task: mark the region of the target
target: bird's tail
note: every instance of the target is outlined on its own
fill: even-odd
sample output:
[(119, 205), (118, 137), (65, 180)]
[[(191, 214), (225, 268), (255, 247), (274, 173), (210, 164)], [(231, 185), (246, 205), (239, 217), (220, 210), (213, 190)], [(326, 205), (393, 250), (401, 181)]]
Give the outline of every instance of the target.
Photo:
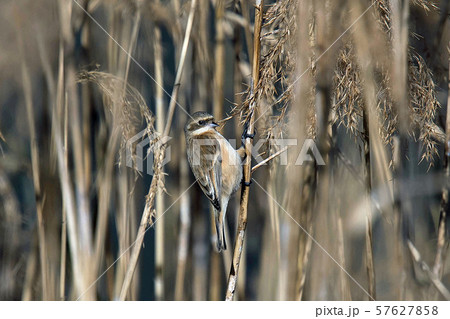
[(215, 221), (217, 237), (217, 251), (220, 252), (227, 249), (225, 234), (225, 228), (224, 221), (225, 223), (224, 215), (225, 217), (223, 210), (221, 211), (215, 211), (214, 213), (215, 217)]

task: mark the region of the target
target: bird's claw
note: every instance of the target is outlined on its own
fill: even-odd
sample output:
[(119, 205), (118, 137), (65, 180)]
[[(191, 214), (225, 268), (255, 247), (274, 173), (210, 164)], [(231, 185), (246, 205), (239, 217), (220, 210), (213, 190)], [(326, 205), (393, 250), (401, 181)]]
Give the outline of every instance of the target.
[(242, 144), (245, 144), (245, 141), (247, 138), (254, 139), (254, 138), (256, 134), (256, 128), (254, 129), (254, 133), (248, 133), (248, 125), (246, 124), (244, 128), (244, 131), (241, 138), (242, 140)]

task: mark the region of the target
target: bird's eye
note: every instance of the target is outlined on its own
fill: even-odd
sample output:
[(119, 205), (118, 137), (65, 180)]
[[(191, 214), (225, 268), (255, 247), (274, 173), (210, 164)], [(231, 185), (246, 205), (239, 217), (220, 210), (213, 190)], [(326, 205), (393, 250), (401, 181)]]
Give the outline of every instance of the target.
[(197, 123), (200, 125), (204, 125), (205, 123), (205, 121), (203, 120), (201, 120)]

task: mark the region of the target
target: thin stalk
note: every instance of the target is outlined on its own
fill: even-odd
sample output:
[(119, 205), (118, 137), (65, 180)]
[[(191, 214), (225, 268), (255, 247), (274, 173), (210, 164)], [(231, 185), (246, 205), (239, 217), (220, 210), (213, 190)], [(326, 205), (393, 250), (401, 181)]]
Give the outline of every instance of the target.
[(205, 218), (203, 214), (197, 214), (194, 212), (202, 212), (203, 208), (201, 202), (202, 194), (196, 191), (194, 201), (192, 221), (193, 222), (192, 229), (196, 231), (192, 231), (192, 275), (190, 287), (191, 289), (190, 293), (193, 301), (204, 301), (207, 299), (208, 275), (208, 271), (209, 263), (207, 257), (212, 245), (208, 243), (207, 236), (207, 229), (210, 225), (209, 221)]
[[(56, 145), (58, 159), (58, 164), (64, 172), (60, 172), (61, 184), (68, 184), (73, 190), (71, 199), (67, 199), (65, 203), (75, 209), (76, 216), (73, 220), (68, 208), (67, 210), (69, 237), (71, 241), (70, 232), (75, 229), (69, 225), (73, 222), (76, 224), (76, 242), (70, 245), (79, 246), (74, 250), (78, 263), (74, 267), (74, 278), (76, 278), (77, 293), (81, 293), (85, 291), (89, 284), (95, 280), (95, 272), (92, 267), (93, 258), (93, 241), (92, 237), (93, 231), (89, 197), (86, 185), (86, 166), (84, 154), (82, 127), (79, 92), (76, 82), (76, 64), (77, 64), (81, 47), (76, 45), (76, 41), (72, 27), (73, 1), (59, 1), (61, 25), (61, 37), (64, 47), (64, 64), (64, 89), (67, 95), (69, 105), (68, 109), (70, 118), (69, 127), (70, 139), (73, 151), (73, 155), (74, 177), (69, 172), (69, 167), (64, 165), (63, 160), (62, 123), (57, 124), (61, 120), (55, 115), (55, 134), (54, 138)], [(87, 300), (91, 300), (95, 299), (95, 289), (88, 292), (90, 293), (83, 296)], [(82, 32), (82, 26), (79, 26), (77, 32)], [(63, 185), (63, 190), (68, 185)], [(74, 202), (68, 204), (69, 200)]]
[(249, 61), (250, 65), (254, 65), (252, 63), (253, 56), (252, 55), (253, 51), (254, 53), (252, 39), (252, 34), (250, 18), (250, 13), (249, 9), (250, 5), (250, 2), (245, 0), (241, 0), (242, 14), (246, 21), (245, 27), (244, 32), (245, 30), (245, 37), (247, 49), (249, 57)]
[(363, 138), (364, 146), (364, 156), (365, 162), (364, 169), (365, 183), (366, 195), (369, 202), (369, 206), (366, 212), (366, 231), (365, 235), (366, 259), (366, 268), (368, 280), (368, 291), (371, 296), (376, 300), (375, 272), (373, 253), (372, 216), (372, 208), (373, 206), (371, 197), (372, 191), (371, 161), (370, 156), (369, 121), (368, 117), (369, 115), (367, 109), (363, 113), (363, 125), (365, 134)]
[[(281, 300), (281, 292), (283, 288), (282, 284), (281, 251), (280, 219), (279, 214), (279, 210), (277, 205), (275, 205), (274, 201), (270, 201), (269, 208), (269, 214), (270, 216), (272, 236), (276, 253), (276, 268), (277, 270), (274, 279), (277, 284), (276, 288), (277, 290), (274, 295), (276, 299)], [(279, 168), (274, 165), (271, 165), (268, 171), (269, 177), (267, 188), (267, 190), (272, 197), (276, 198), (277, 194), (276, 189), (277, 191), (277, 176), (280, 172)], [(253, 172), (255, 167), (252, 167), (252, 174)]]
[[(232, 263), (228, 280), (226, 295), (226, 301), (232, 301), (235, 293), (244, 240), (247, 223), (247, 217), (249, 193), (249, 187), (244, 184), (242, 187), (238, 225)], [(257, 0), (255, 6), (255, 20), (254, 43), (252, 74), (252, 101), (249, 106), (248, 132), (253, 134), (255, 117), (254, 116), (257, 105), (256, 102), (258, 96), (256, 90), (259, 80), (260, 63), (261, 53), (261, 44), (260, 37), (262, 25), (263, 13), (263, 0)], [(245, 144), (246, 157), (243, 167), (244, 176), (242, 181), (250, 183), (251, 179), (251, 162), (252, 140), (246, 137)]]
[(225, 5), (224, 0), (216, 0), (216, 43), (215, 47), (214, 90), (214, 106), (213, 113), (215, 119), (223, 119), (224, 94), (224, 82), (225, 60), (225, 42), (224, 21)]
[[(333, 52), (337, 47), (330, 46), (332, 39), (330, 32), (332, 24), (331, 18), (327, 13), (331, 3), (327, 0), (313, 2), (314, 18), (314, 31), (318, 36), (309, 33), (309, 39), (312, 46), (314, 56), (320, 56), (315, 60), (317, 64), (316, 75), (315, 105), (316, 113), (316, 137), (319, 151), (324, 157), (326, 163), (332, 162), (331, 146), (329, 142), (329, 135), (331, 131), (330, 119), (332, 86), (331, 81)], [(314, 233), (323, 234), (323, 240), (333, 241), (330, 229), (331, 224), (329, 218), (331, 203), (329, 202), (330, 194), (331, 174), (327, 166), (319, 166), (316, 162), (308, 164), (309, 171), (304, 171), (303, 180), (304, 186), (302, 191), (304, 195), (310, 195), (301, 201), (300, 217), (306, 220), (305, 227)], [(317, 298), (321, 289), (320, 274), (330, 273), (328, 266), (324, 261), (324, 255), (315, 256), (313, 255), (308, 265), (309, 258), (305, 258), (305, 264), (301, 265), (302, 273), (296, 275), (305, 276), (306, 267), (311, 267), (311, 290), (309, 295), (313, 298)], [(310, 237), (303, 234), (301, 240), (297, 242), (305, 246), (305, 256), (307, 256)], [(330, 48), (330, 52), (324, 56), (323, 48)], [(331, 298), (331, 291), (327, 291), (325, 297)]]
[[(189, 232), (191, 225), (190, 197), (185, 195), (181, 196), (180, 203), (180, 231), (178, 243), (178, 252), (177, 259), (178, 259), (176, 276), (175, 295), (175, 300), (179, 301), (184, 300), (184, 284), (186, 272), (186, 266), (189, 248)], [(181, 165), (181, 178), (180, 185), (181, 189), (185, 189), (189, 186), (188, 183), (188, 170), (187, 165)], [(185, 164), (186, 162), (184, 159), (183, 161)]]
[[(91, 119), (93, 107), (92, 102), (92, 97), (91, 86), (87, 85), (81, 89), (80, 99), (82, 104), (81, 109), (81, 133), (83, 152), (84, 186), (86, 193), (87, 200), (89, 206), (89, 195), (92, 190), (92, 174), (93, 170), (92, 165), (94, 155), (91, 148), (91, 140), (93, 133), (91, 130), (92, 119)], [(81, 22), (82, 30), (80, 30), (82, 41), (88, 44), (90, 41), (91, 34), (90, 23)], [(85, 60), (82, 56), (78, 59), (84, 63), (88, 63), (88, 60)], [(86, 21), (87, 15), (83, 15), (83, 21)], [(86, 2), (85, 7), (88, 8), (90, 2)], [(96, 276), (97, 272), (92, 274)]]
[(25, 279), (24, 277), (23, 289), (21, 299), (21, 301), (31, 301), (33, 297), (33, 289), (35, 281), (36, 271), (37, 258), (36, 247), (32, 247), (26, 262)]
[(407, 185), (400, 185), (399, 180), (407, 180), (407, 162), (405, 162), (403, 152), (408, 149), (408, 136), (409, 118), (408, 111), (409, 107), (408, 94), (408, 68), (407, 63), (409, 31), (408, 25), (409, 19), (409, 1), (396, 1), (390, 0), (389, 2), (392, 12), (393, 58), (391, 68), (393, 88), (393, 98), (397, 109), (399, 125), (399, 135), (398, 154), (403, 154), (402, 158), (399, 157), (395, 167), (394, 192), (395, 190), (394, 206), (396, 217), (396, 229), (398, 238), (397, 242), (398, 270), (400, 272), (397, 276), (400, 280), (398, 284), (398, 299), (402, 301), (405, 282), (404, 280), (406, 272), (405, 269), (408, 265), (405, 258), (404, 249), (405, 239), (409, 237), (408, 225), (411, 211), (411, 205), (407, 195), (408, 189)]
[[(180, 204), (180, 226), (178, 242), (177, 261), (175, 291), (175, 301), (184, 300), (184, 285), (186, 273), (186, 267), (189, 249), (189, 234), (191, 226), (191, 199), (187, 192), (181, 195)], [(180, 157), (180, 189), (183, 190), (189, 188), (189, 171), (188, 164), (184, 157)], [(186, 152), (186, 147), (185, 143), (181, 143), (180, 153), (183, 154)], [(180, 115), (180, 122), (183, 123), (186, 121), (186, 116)]]
[[(45, 232), (43, 220), (43, 211), (44, 199), (41, 191), (40, 174), (39, 155), (37, 142), (36, 129), (34, 119), (34, 111), (32, 99), (32, 91), (30, 75), (24, 58), (22, 58), (22, 78), (26, 108), (27, 110), (27, 117), (30, 136), (30, 144), (32, 168), (32, 172), (34, 188), (36, 204), (38, 237), (39, 239), (39, 248), (40, 264), (42, 284), (42, 296), (43, 300), (48, 300), (49, 295), (47, 259), (45, 236)], [(22, 43), (19, 35), (19, 39), (21, 47), (19, 49), (22, 53)]]
[[(241, 26), (235, 25), (234, 29), (233, 40), (234, 68), (233, 77), (234, 101), (235, 105), (242, 106), (242, 97), (241, 93), (243, 90), (242, 84), (244, 80), (244, 77), (240, 69), (241, 59), (240, 55), (242, 51)], [(244, 245), (242, 265), (238, 285), (239, 287), (236, 298), (238, 301), (240, 296), (245, 296), (246, 282), (246, 245)], [(228, 274), (228, 270), (232, 261), (232, 254), (231, 250), (227, 250), (222, 253), (223, 265), (223, 269), (225, 277), (226, 278)], [(217, 292), (217, 300), (220, 300), (220, 291), (222, 291), (221, 284), (221, 277), (218, 273), (216, 282)], [(241, 128), (240, 129), (239, 121), (234, 121), (234, 128), (235, 136), (239, 136)], [(239, 212), (239, 198), (237, 195), (232, 203), (236, 212)], [(225, 228), (226, 238), (231, 238), (230, 229), (225, 222)], [(239, 216), (235, 213), (235, 223), (237, 226)], [(217, 269), (216, 272), (220, 273), (221, 269)], [(235, 6), (235, 11), (237, 14), (237, 6)], [(251, 76), (247, 74), (246, 77), (248, 78)], [(213, 256), (218, 254), (213, 253)], [(251, 38), (249, 40), (251, 43)]]
[[(155, 294), (156, 300), (164, 300), (164, 275), (163, 271), (164, 267), (164, 219), (160, 218), (165, 210), (164, 203), (164, 192), (161, 186), (159, 188), (156, 197), (156, 218), (158, 222), (155, 226), (155, 233), (156, 237), (155, 242)], [(161, 31), (159, 27), (155, 25), (154, 34), (154, 47), (155, 69), (155, 81), (161, 85), (155, 85), (155, 100), (157, 116), (156, 117), (156, 131), (161, 132), (164, 128), (164, 108), (163, 89), (162, 87), (164, 82), (163, 77), (163, 66), (161, 40)]]
[(296, 294), (295, 298), (297, 301), (301, 301), (304, 293), (305, 284), (306, 282), (306, 278), (309, 262), (311, 254), (313, 230), (313, 223), (309, 220), (308, 225), (307, 233), (312, 235), (308, 236), (304, 245), (299, 245), (298, 260), (297, 264), (298, 266), (298, 279), (296, 283)]
[[(108, 219), (108, 213), (110, 205), (111, 195), (111, 191), (114, 183), (113, 181), (116, 150), (120, 137), (119, 132), (115, 127), (115, 125), (120, 123), (113, 123), (113, 130), (109, 136), (107, 149), (105, 157), (105, 164), (104, 169), (99, 178), (100, 182), (98, 214), (95, 237), (94, 264), (94, 268), (96, 272), (100, 272), (101, 261), (104, 255), (104, 250), (107, 227)], [(141, 19), (140, 10), (137, 10), (131, 33), (127, 52), (131, 52), (127, 56), (125, 64), (122, 99), (125, 99), (128, 78), (131, 61), (131, 55), (136, 43)], [(117, 109), (112, 112), (121, 112)]]
[[(83, 216), (83, 220), (78, 220), (76, 202), (71, 174), (64, 158), (65, 154), (63, 138), (64, 134), (62, 131), (64, 125), (62, 116), (65, 102), (68, 106), (67, 111), (78, 112), (78, 104), (75, 75), (75, 69), (73, 59), (75, 42), (70, 22), (71, 18), (73, 1), (58, 1), (59, 17), (61, 22), (60, 35), (60, 44), (58, 74), (56, 93), (56, 105), (51, 109), (52, 136), (52, 140), (54, 144), (61, 190), (63, 206), (66, 212), (67, 230), (67, 237), (71, 260), (73, 294), (80, 294), (85, 291), (89, 280), (88, 276), (93, 277), (93, 273), (90, 268), (90, 260), (84, 258), (89, 254), (91, 247), (81, 253), (80, 245), (84, 239), (79, 227), (83, 226), (85, 231), (91, 234), (92, 230), (86, 222), (90, 216)], [(71, 122), (68, 122), (68, 128), (72, 128), (73, 121), (73, 116), (71, 116)], [(94, 294), (89, 294), (85, 299), (94, 299)], [(81, 152), (80, 148), (74, 147), (74, 153)], [(77, 193), (78, 197), (82, 197), (86, 194)], [(83, 187), (85, 179), (80, 179)]]
[[(363, 123), (365, 135), (364, 145), (365, 169), (364, 183), (366, 190), (366, 195), (370, 201), (370, 205), (369, 209), (366, 213), (366, 262), (369, 285), (369, 300), (375, 300), (375, 277), (372, 245), (372, 207), (374, 207), (374, 201), (370, 194), (373, 188), (373, 182), (372, 177), (377, 173), (377, 180), (387, 186), (383, 192), (383, 198), (392, 199), (391, 174), (389, 168), (386, 151), (380, 135), (380, 120), (377, 113), (376, 98), (375, 66), (376, 62), (374, 56), (372, 58), (371, 45), (366, 35), (370, 33), (370, 24), (370, 20), (354, 33), (354, 40), (358, 64), (362, 66), (361, 71), (364, 93), (364, 102)], [(357, 4), (351, 16), (353, 20), (360, 15), (364, 9), (361, 4)], [(368, 63), (368, 57), (370, 58)]]
[[(345, 254), (344, 235), (344, 231), (341, 212), (340, 210), (336, 209), (337, 219), (337, 232), (338, 248), (339, 262), (343, 269), (346, 269)], [(348, 277), (342, 269), (340, 272), (340, 280), (341, 296), (344, 301), (352, 301), (350, 288), (349, 286)], [(338, 203), (335, 204), (338, 205)]]
[[(307, 236), (295, 225), (290, 224), (286, 219), (282, 219), (282, 228), (289, 228), (288, 236), (281, 236), (281, 263), (279, 300), (302, 299), (304, 286), (302, 278), (306, 272), (310, 258), (303, 258), (307, 249)], [(308, 212), (313, 209), (314, 197), (316, 186), (316, 180), (315, 165), (309, 164), (302, 166), (293, 165), (285, 176), (286, 189), (283, 193), (283, 202), (293, 214), (294, 220), (300, 220), (300, 224), (307, 229), (311, 229), (312, 220), (308, 221)], [(296, 47), (295, 74), (301, 77), (300, 73), (309, 68), (311, 59), (314, 55), (315, 38), (310, 36), (316, 32), (307, 32), (311, 28), (312, 1), (306, 0), (296, 7), (296, 22), (302, 32), (298, 33), (298, 42)], [(303, 141), (307, 136), (308, 114), (306, 101), (310, 98), (313, 82), (312, 73), (307, 72), (301, 81), (294, 82), (296, 92), (294, 99), (295, 111), (292, 115), (292, 125), (288, 126), (289, 137), (294, 138), (298, 141)], [(296, 156), (300, 151), (300, 146), (296, 145), (294, 152), (288, 153), (288, 163), (296, 163)]]
[(427, 276), (429, 280), (447, 301), (450, 301), (450, 292), (438, 277), (433, 272), (427, 264), (422, 258), (419, 252), (412, 242), (408, 239), (406, 242), (414, 262), (420, 267), (420, 270), (424, 272)]
[[(125, 300), (137, 263), (144, 238), (144, 236), (152, 216), (152, 212), (154, 205), (156, 192), (159, 186), (160, 175), (167, 145), (164, 142), (155, 156), (155, 164), (154, 175), (146, 198), (146, 202), (138, 231), (125, 277), (118, 300)], [(196, 5), (197, 0), (192, 0), (190, 12), (188, 20), (179, 62), (177, 69), (177, 72), (169, 106), (169, 110), (164, 131), (163, 136), (168, 136), (171, 126), (176, 105), (182, 72), (183, 70), (192, 29)]]
[[(67, 235), (67, 213), (66, 208), (63, 204), (62, 212), (61, 239), (61, 245), (60, 268), (60, 283), (59, 287), (60, 291), (59, 297), (61, 301), (65, 300), (65, 291), (66, 269), (66, 257)], [(65, 166), (69, 165), (68, 164), (68, 154), (67, 150), (68, 144), (68, 116), (67, 103), (64, 103), (64, 131), (63, 142), (64, 158)], [(62, 54), (59, 58), (62, 59)]]
[(177, 72), (173, 88), (169, 105), (169, 110), (163, 136), (169, 136), (172, 121), (175, 110), (175, 106), (177, 105), (177, 98), (185, 62), (186, 58), (187, 50), (189, 45), (191, 30), (192, 32), (193, 21), (195, 13), (197, 0), (192, 0), (191, 4), (190, 13), (187, 23), (186, 30), (183, 42), (179, 63), (177, 67)]
[(251, 171), (253, 174), (255, 170), (260, 167), (264, 165), (268, 162), (275, 158), (287, 150), (289, 146), (287, 146), (283, 148), (265, 159), (254, 166), (252, 167)]
[[(343, 194), (338, 185), (344, 184), (343, 178), (344, 168), (346, 166), (339, 165), (339, 149), (337, 145), (338, 140), (337, 127), (332, 125), (330, 140), (331, 146), (330, 155), (331, 163), (330, 161), (331, 170), (330, 174), (332, 179), (331, 183), (332, 187), (330, 199), (333, 201), (330, 205), (332, 223), (334, 224), (334, 230), (336, 233), (336, 243), (339, 263), (343, 269), (346, 269), (345, 247), (343, 220), (341, 211), (342, 209), (342, 204), (341, 197)], [(341, 300), (351, 301), (351, 294), (347, 274), (341, 269), (340, 271), (339, 269), (340, 293)]]

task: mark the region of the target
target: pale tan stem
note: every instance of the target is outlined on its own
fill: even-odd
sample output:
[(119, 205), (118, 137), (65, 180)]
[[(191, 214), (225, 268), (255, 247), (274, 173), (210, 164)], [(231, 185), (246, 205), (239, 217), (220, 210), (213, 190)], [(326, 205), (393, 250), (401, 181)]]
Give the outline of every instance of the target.
[[(22, 58), (22, 78), (25, 101), (30, 138), (31, 161), (32, 167), (32, 172), (34, 188), (36, 204), (38, 237), (39, 239), (39, 251), (42, 286), (42, 296), (43, 300), (48, 300), (48, 292), (47, 256), (45, 238), (45, 234), (43, 218), (43, 211), (44, 199), (41, 191), (40, 172), (39, 155), (34, 117), (32, 97), (32, 91), (30, 74), (24, 58)], [(20, 51), (22, 55), (23, 52), (23, 44), (19, 35)]]
[[(238, 274), (242, 253), (247, 222), (247, 216), (249, 193), (249, 187), (244, 184), (242, 187), (238, 226), (232, 263), (227, 285), (226, 298), (227, 301), (232, 301), (236, 290)], [(252, 72), (253, 77), (252, 82), (252, 101), (249, 106), (248, 131), (251, 134), (254, 130), (254, 126), (257, 96), (256, 87), (259, 81), (259, 76), (261, 52), (261, 46), (260, 35), (262, 26), (263, 10), (263, 0), (258, 0), (255, 5), (255, 20), (254, 43), (253, 61)], [(251, 180), (251, 161), (252, 139), (246, 137), (245, 144), (246, 157), (243, 169), (244, 173), (244, 183), (249, 183)]]
[[(159, 182), (162, 167), (162, 163), (165, 155), (166, 145), (164, 142), (155, 156), (155, 164), (154, 175), (149, 190), (137, 235), (132, 251), (130, 260), (118, 300), (125, 300), (137, 263), (147, 227), (151, 219), (153, 209), (155, 200), (155, 196), (158, 189)], [(177, 100), (181, 77), (185, 61), (191, 33), (197, 0), (192, 0), (190, 12), (188, 20), (179, 62), (177, 72), (169, 106), (169, 110), (164, 131), (163, 136), (168, 136), (171, 126)]]
[(223, 116), (224, 94), (224, 84), (225, 62), (225, 47), (224, 40), (225, 42), (224, 21), (225, 5), (224, 0), (218, 0), (216, 3), (216, 32), (215, 57), (214, 80), (214, 104), (213, 113), (215, 119), (221, 119)]
[[(67, 251), (66, 253), (67, 237), (67, 211), (65, 206), (63, 204), (62, 213), (61, 245), (60, 268), (60, 283), (59, 287), (60, 289), (60, 293), (59, 297), (61, 301), (65, 300), (65, 290), (66, 268), (66, 257)], [(68, 164), (68, 154), (67, 150), (68, 144), (68, 116), (67, 103), (64, 103), (64, 134), (63, 139), (64, 161), (66, 167)], [(62, 58), (60, 55), (60, 59)]]
[(441, 294), (447, 301), (450, 301), (450, 292), (442, 282), (439, 277), (435, 275), (426, 262), (422, 259), (421, 255), (413, 243), (409, 240), (407, 240), (407, 244), (412, 257), (414, 262), (415, 262), (415, 266), (419, 268), (422, 273), (423, 271), (430, 281), (434, 286)]
[(187, 51), (189, 44), (190, 36), (192, 29), (193, 23), (196, 7), (197, 0), (192, 0), (191, 4), (190, 13), (187, 24), (183, 43), (181, 51), (179, 63), (177, 67), (177, 72), (173, 88), (169, 105), (169, 109), (165, 128), (163, 136), (168, 136), (170, 132), (171, 125), (176, 105), (177, 105), (177, 100), (180, 83), (183, 71), (186, 58)]
[[(164, 271), (163, 273), (164, 265), (164, 219), (160, 218), (165, 210), (164, 205), (164, 192), (162, 188), (158, 187), (156, 198), (156, 219), (159, 220), (155, 227), (156, 240), (155, 245), (155, 267), (156, 271), (155, 276), (155, 294), (156, 300), (163, 300), (164, 296)], [(155, 25), (154, 34), (154, 44), (155, 66), (155, 81), (161, 85), (155, 85), (155, 100), (157, 116), (156, 129), (160, 133), (164, 128), (164, 110), (163, 87), (163, 66), (161, 40), (161, 31), (159, 27)]]
[(264, 165), (268, 162), (270, 161), (284, 152), (287, 151), (288, 147), (289, 146), (287, 146), (273, 154), (267, 158), (260, 162), (254, 166), (252, 167), (251, 171), (252, 173), (258, 168)]

